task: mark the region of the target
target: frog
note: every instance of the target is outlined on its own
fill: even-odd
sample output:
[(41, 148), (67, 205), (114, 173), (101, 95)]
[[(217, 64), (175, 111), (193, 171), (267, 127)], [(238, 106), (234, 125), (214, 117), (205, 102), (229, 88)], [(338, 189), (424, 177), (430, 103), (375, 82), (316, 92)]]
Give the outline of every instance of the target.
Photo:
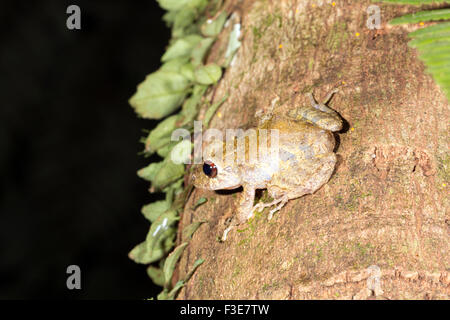
[[(254, 128), (259, 136), (263, 129), (268, 130), (276, 130), (278, 138), (278, 152), (267, 152), (255, 162), (244, 161), (238, 162), (235, 157), (227, 158), (230, 152), (235, 154), (235, 150), (226, 147), (224, 142), (222, 153), (213, 154), (203, 159), (203, 163), (194, 167), (191, 177), (194, 186), (199, 189), (216, 190), (228, 190), (243, 187), (239, 198), (236, 215), (232, 217), (233, 221), (224, 232), (221, 240), (225, 241), (228, 233), (232, 228), (246, 222), (254, 216), (255, 212), (260, 212), (269, 207), (268, 221), (272, 219), (274, 213), (280, 210), (289, 200), (296, 199), (315, 192), (328, 182), (336, 166), (337, 158), (335, 151), (336, 141), (333, 133), (343, 129), (343, 121), (339, 114), (327, 105), (338, 90), (336, 89), (329, 93), (323, 103), (317, 103), (312, 92), (308, 93), (310, 104), (295, 108), (284, 114), (270, 114)], [(256, 190), (265, 188), (272, 201), (254, 204)], [(249, 152), (249, 143), (245, 143), (245, 152)], [(245, 135), (236, 139), (246, 139)], [(256, 139), (258, 144), (263, 139)], [(257, 150), (261, 150), (259, 144)]]

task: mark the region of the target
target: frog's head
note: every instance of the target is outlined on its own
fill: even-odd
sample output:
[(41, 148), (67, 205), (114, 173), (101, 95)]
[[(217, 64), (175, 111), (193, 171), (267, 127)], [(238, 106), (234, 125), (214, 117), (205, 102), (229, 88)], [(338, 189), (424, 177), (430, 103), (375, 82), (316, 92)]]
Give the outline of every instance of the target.
[(192, 176), (192, 180), (195, 187), (202, 189), (216, 190), (225, 189), (235, 189), (241, 185), (241, 179), (237, 165), (234, 163), (230, 164), (226, 164), (218, 159), (211, 158), (211, 159), (204, 160), (203, 164), (197, 165), (194, 169)]

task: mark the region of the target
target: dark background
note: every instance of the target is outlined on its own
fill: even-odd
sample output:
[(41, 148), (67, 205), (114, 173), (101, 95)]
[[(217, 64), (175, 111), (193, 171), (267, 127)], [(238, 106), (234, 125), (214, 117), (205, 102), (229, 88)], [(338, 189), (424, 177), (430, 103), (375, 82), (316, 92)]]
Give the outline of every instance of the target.
[[(81, 299), (100, 298), (137, 299), (153, 297), (160, 291), (146, 275), (145, 267), (128, 260), (127, 253), (137, 244), (145, 239), (149, 224), (140, 213), (141, 206), (152, 201), (147, 182), (136, 177), (136, 171), (148, 164), (148, 159), (137, 155), (144, 147), (139, 142), (143, 129), (151, 129), (155, 122), (137, 118), (127, 101), (135, 91), (136, 85), (160, 66), (159, 60), (170, 37), (170, 32), (161, 19), (163, 12), (155, 0), (137, 1), (12, 1), (0, 3), (0, 90), (1, 94), (0, 119), (0, 299), (57, 298)], [(66, 287), (66, 268), (73, 263), (81, 267), (82, 289), (69, 291)], [(67, 30), (66, 25), (66, 9), (71, 3), (81, 7), (81, 30)]]

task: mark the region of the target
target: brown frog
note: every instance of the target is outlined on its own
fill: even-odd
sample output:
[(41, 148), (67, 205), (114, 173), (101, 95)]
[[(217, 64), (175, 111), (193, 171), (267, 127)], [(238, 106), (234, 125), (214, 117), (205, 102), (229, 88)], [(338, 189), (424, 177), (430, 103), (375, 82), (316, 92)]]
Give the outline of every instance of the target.
[[(326, 105), (337, 90), (333, 90), (327, 97), (324, 103), (317, 104), (311, 92), (309, 96), (311, 105), (294, 109), (286, 115), (274, 115), (264, 120), (256, 129), (257, 161), (236, 161), (236, 148), (227, 148), (224, 143), (223, 152), (214, 154), (205, 159), (203, 165), (198, 165), (194, 170), (192, 177), (194, 186), (198, 188), (211, 190), (243, 188), (234, 225), (244, 223), (254, 215), (255, 210), (260, 211), (267, 207), (274, 207), (270, 210), (268, 218), (272, 218), (273, 213), (281, 209), (289, 200), (313, 193), (328, 181), (333, 172), (337, 159), (334, 152), (335, 140), (333, 133), (342, 129), (343, 123), (339, 115)], [(277, 152), (260, 152), (262, 130), (278, 133)], [(266, 189), (273, 201), (254, 205), (255, 189)], [(246, 136), (237, 137), (234, 147), (241, 141), (244, 145), (247, 160), (251, 144)], [(226, 229), (223, 237), (224, 241), (232, 226)]]

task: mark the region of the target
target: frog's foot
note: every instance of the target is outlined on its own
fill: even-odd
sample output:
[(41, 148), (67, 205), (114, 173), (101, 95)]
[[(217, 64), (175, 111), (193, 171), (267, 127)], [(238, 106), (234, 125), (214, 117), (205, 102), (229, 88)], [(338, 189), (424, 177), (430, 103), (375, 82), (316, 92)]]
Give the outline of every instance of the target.
[(271, 220), (273, 216), (273, 214), (281, 209), (288, 201), (288, 197), (286, 196), (285, 196), (281, 198), (281, 200), (277, 206), (270, 211), (268, 216), (268, 220)]
[(222, 242), (226, 241), (228, 233), (236, 226), (233, 225), (231, 226), (230, 226), (225, 229), (221, 239)]
[(283, 196), (280, 198), (276, 199), (269, 203), (265, 203), (261, 202), (257, 204), (253, 207), (252, 212), (256, 209), (259, 213), (260, 212), (265, 208), (270, 207), (277, 205), (277, 207), (273, 208), (269, 213), (268, 220), (272, 219), (274, 213), (282, 208), (288, 201), (288, 197), (287, 196)]

